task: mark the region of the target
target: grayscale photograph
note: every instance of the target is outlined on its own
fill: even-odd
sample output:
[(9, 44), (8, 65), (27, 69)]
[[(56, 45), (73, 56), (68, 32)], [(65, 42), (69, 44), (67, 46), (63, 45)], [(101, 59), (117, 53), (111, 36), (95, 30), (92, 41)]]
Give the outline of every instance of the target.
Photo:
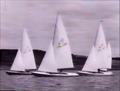
[(120, 10), (119, 6), (120, 0), (0, 0), (0, 91), (120, 91), (120, 44), (119, 15), (120, 17), (119, 10)]

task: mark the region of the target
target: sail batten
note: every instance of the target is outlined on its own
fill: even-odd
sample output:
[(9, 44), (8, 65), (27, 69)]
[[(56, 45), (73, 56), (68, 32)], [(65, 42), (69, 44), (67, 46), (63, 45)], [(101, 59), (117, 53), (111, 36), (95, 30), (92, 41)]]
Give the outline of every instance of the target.
[(67, 34), (64, 26), (63, 23), (61, 16), (59, 15), (57, 20), (55, 33), (54, 38), (54, 43), (53, 41), (54, 44), (55, 58), (58, 65), (59, 70), (60, 69), (67, 68), (73, 68), (73, 63), (72, 59), (70, 46)]
[(22, 43), (22, 48), (21, 49), (22, 55), (26, 69), (36, 69), (36, 68), (35, 60), (32, 48), (31, 42), (28, 35), (26, 30), (24, 29)]

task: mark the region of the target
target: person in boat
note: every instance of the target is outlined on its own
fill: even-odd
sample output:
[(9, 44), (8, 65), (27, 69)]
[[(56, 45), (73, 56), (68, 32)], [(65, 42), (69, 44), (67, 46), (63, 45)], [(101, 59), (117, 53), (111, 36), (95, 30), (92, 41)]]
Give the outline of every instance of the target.
[(98, 69), (98, 72), (107, 72), (109, 70), (107, 69)]
[(98, 69), (98, 73), (101, 73), (101, 69)]
[(62, 69), (58, 69), (58, 70), (61, 74), (62, 70)]
[(25, 69), (26, 72), (35, 71), (37, 69)]

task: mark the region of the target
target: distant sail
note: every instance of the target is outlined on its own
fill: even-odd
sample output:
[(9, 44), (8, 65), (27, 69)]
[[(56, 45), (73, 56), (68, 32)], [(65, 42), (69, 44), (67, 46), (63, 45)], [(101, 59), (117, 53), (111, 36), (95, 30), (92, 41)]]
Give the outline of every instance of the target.
[(86, 61), (84, 66), (82, 70), (83, 71), (88, 71), (97, 72), (98, 70), (98, 65), (96, 55), (96, 51), (94, 47), (95, 46), (93, 46)]
[(31, 44), (29, 37), (26, 30), (24, 29), (23, 35), (22, 46), (21, 50), (23, 59), (26, 69), (36, 69), (35, 59), (34, 56)]
[(97, 35), (96, 42), (95, 43), (95, 47), (96, 47), (98, 51), (100, 51), (104, 50), (107, 46), (105, 37), (103, 28), (102, 24), (100, 24), (99, 29)]
[(106, 58), (107, 56), (107, 46), (105, 36), (103, 30), (102, 24), (100, 24), (98, 32), (96, 41), (95, 46), (97, 53), (97, 59), (98, 61), (96, 62), (99, 62), (99, 68), (106, 68), (106, 66), (108, 63), (106, 59), (108, 58)]
[(107, 57), (108, 63), (106, 68), (107, 68), (111, 69), (112, 67), (112, 53), (110, 43), (108, 43), (107, 50)]
[(25, 71), (25, 68), (22, 57), (20, 50), (19, 49), (16, 55), (15, 59), (11, 67), (11, 70), (16, 71)]
[(72, 68), (73, 67), (73, 63), (72, 59), (70, 46), (66, 31), (64, 26), (63, 23), (61, 16), (59, 15), (57, 19), (57, 21), (55, 31), (54, 40), (53, 38), (54, 42), (53, 40), (54, 44), (55, 56), (56, 61), (58, 65), (58, 67), (59, 69), (64, 68)]
[(47, 50), (45, 55), (42, 61), (42, 64), (41, 62), (39, 69), (38, 67), (38, 71), (51, 72), (58, 72), (57, 69), (57, 65), (55, 59), (53, 45), (51, 41), (49, 48), (47, 49), (49, 50)]

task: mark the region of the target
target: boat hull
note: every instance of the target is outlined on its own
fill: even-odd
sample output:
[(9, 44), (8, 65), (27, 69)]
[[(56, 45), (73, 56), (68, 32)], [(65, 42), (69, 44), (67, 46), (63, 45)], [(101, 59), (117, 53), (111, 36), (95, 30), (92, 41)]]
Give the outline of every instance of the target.
[(33, 75), (41, 77), (73, 77), (80, 76), (76, 73), (71, 73), (67, 72), (61, 73), (63, 72), (59, 73), (53, 73), (43, 72), (35, 71), (37, 72), (32, 72)]
[(31, 75), (32, 73), (32, 72), (20, 71), (7, 71), (6, 73), (9, 75)]
[(101, 72), (100, 73), (96, 72), (89, 72), (81, 71), (76, 72), (81, 76), (112, 76), (113, 74), (111, 71)]

